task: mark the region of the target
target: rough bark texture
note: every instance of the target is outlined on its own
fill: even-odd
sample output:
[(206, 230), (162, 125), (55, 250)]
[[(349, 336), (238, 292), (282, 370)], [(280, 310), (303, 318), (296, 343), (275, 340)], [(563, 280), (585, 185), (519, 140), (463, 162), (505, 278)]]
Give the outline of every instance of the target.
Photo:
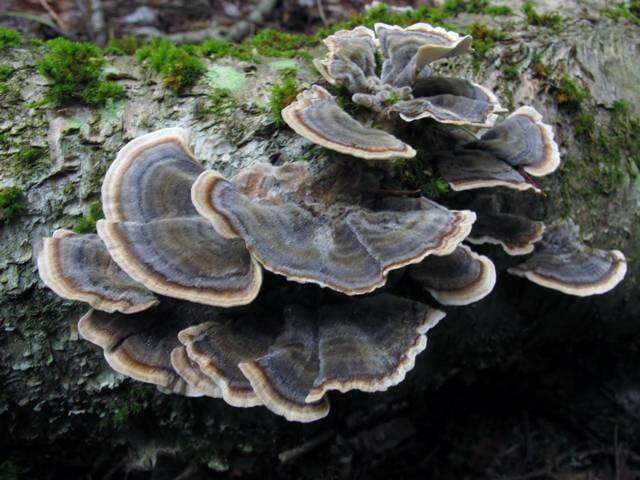
[[(27, 470), (36, 476), (121, 476), (123, 471), (138, 471), (139, 478), (160, 478), (229, 472), (239, 476), (291, 474), (308, 477), (415, 475), (419, 472), (440, 475), (526, 473), (525, 463), (507, 448), (513, 444), (531, 466), (544, 457), (560, 463), (569, 449), (606, 445), (640, 449), (640, 309), (637, 259), (640, 255), (640, 185), (637, 164), (625, 153), (619, 161), (594, 154), (594, 138), (574, 133), (580, 113), (592, 115), (597, 125), (608, 125), (613, 102), (624, 98), (640, 115), (639, 27), (602, 19), (594, 23), (568, 19), (559, 31), (521, 26), (483, 59), (463, 58), (447, 67), (496, 90), (507, 108), (531, 102), (555, 128), (565, 162), (560, 171), (540, 182), (548, 194), (542, 198), (520, 193), (508, 196), (511, 209), (548, 221), (569, 214), (583, 227), (583, 235), (596, 246), (623, 250), (630, 262), (627, 278), (613, 293), (585, 299), (567, 297), (505, 274), (513, 260), (491, 246), (479, 250), (495, 259), (500, 274), (495, 293), (471, 307), (445, 309), (449, 315), (430, 336), (429, 346), (403, 384), (385, 393), (335, 395), (330, 417), (310, 425), (291, 424), (261, 408), (237, 410), (218, 400), (180, 398), (128, 380), (108, 368), (96, 347), (78, 340), (74, 325), (85, 306), (61, 300), (39, 282), (34, 262), (42, 237), (61, 227), (71, 227), (98, 197), (102, 176), (120, 147), (139, 134), (167, 126), (190, 127), (196, 157), (226, 174), (257, 161), (289, 161), (327, 155), (286, 128), (276, 128), (267, 107), (269, 86), (281, 80), (273, 58), (256, 65), (229, 59), (208, 63), (209, 72), (188, 95), (176, 96), (127, 56), (111, 57), (112, 74), (127, 90), (127, 99), (101, 111), (79, 106), (56, 110), (39, 104), (47, 85), (35, 69), (40, 47), (5, 51), (3, 61), (16, 70), (1, 98), (0, 188), (15, 184), (26, 192), (27, 213), (0, 226), (0, 428), (0, 464), (17, 478)], [(237, 91), (238, 105), (222, 117), (202, 112), (221, 66), (232, 67), (246, 79)], [(559, 92), (553, 81), (536, 74), (537, 62), (545, 65), (552, 79), (567, 73), (590, 93), (578, 113), (558, 105)], [(319, 80), (303, 61), (298, 61), (300, 82), (310, 84)], [(612, 161), (622, 178), (607, 189), (608, 167)], [(469, 24), (476, 18), (460, 14), (456, 21)]]

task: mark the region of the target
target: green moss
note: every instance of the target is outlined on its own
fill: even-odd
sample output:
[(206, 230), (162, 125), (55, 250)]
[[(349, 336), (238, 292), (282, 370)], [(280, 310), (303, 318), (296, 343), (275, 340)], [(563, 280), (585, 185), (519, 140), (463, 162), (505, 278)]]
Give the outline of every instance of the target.
[(295, 100), (300, 88), (295, 78), (295, 71), (285, 71), (283, 74), (283, 79), (281, 83), (272, 86), (270, 91), (269, 102), (270, 109), (277, 126), (282, 126), (284, 123), (281, 113), (285, 107)]
[(512, 10), (506, 6), (492, 6), (489, 0), (446, 0), (443, 5), (442, 8), (445, 12), (455, 14), (464, 12), (471, 13), (484, 13), (494, 15), (507, 15), (512, 13)]
[(547, 79), (550, 74), (549, 69), (546, 64), (542, 63), (542, 53), (535, 53), (532, 58), (531, 63), (531, 67), (537, 76), (542, 79)]
[(100, 202), (94, 202), (89, 205), (87, 215), (78, 219), (73, 229), (77, 233), (96, 233), (96, 225), (97, 221), (103, 218), (103, 214), (101, 204)]
[(587, 99), (589, 95), (587, 91), (579, 86), (576, 80), (566, 75), (562, 75), (554, 85), (556, 101), (560, 107), (570, 110), (576, 110), (580, 109), (583, 102)]
[(24, 202), (24, 195), (21, 189), (14, 187), (7, 187), (0, 190), (0, 222), (8, 222), (22, 214), (26, 209)]
[(154, 393), (152, 389), (145, 386), (136, 385), (135, 387), (127, 389), (126, 395), (119, 396), (112, 400), (109, 406), (108, 411), (112, 412), (112, 421), (114, 426), (118, 429), (124, 429), (133, 417), (143, 412), (150, 406)]
[(577, 116), (575, 120), (574, 133), (578, 136), (583, 136), (590, 135), (594, 131), (595, 125), (595, 118), (592, 114), (586, 113), (582, 113)]
[(18, 31), (8, 28), (0, 27), (0, 52), (6, 49), (19, 46), (22, 40), (22, 35)]
[(13, 73), (13, 68), (8, 65), (0, 65), (0, 82), (4, 82), (8, 80), (10, 80), (9, 79)]
[(475, 23), (467, 28), (467, 32), (473, 37), (474, 57), (477, 61), (485, 59), (489, 53), (493, 48), (495, 42), (505, 40), (508, 38), (505, 32), (499, 29), (490, 28), (485, 24)]
[(261, 55), (269, 57), (275, 57), (290, 58), (303, 55), (308, 53), (301, 51), (306, 47), (310, 46), (310, 40), (308, 36), (290, 33), (269, 29), (261, 30), (261, 31), (246, 41), (246, 45), (254, 48)]
[(197, 82), (206, 69), (200, 59), (192, 53), (194, 49), (185, 47), (179, 47), (166, 40), (156, 40), (145, 46), (140, 48), (136, 52), (135, 56), (139, 63), (144, 63), (152, 70), (162, 75), (165, 85), (169, 87), (175, 92), (182, 92), (191, 87)]
[(105, 48), (105, 53), (115, 55), (134, 55), (137, 50), (143, 46), (144, 42), (139, 37), (129, 36), (124, 37), (110, 40)]
[(233, 43), (226, 40), (212, 39), (204, 42), (198, 46), (199, 54), (215, 59), (226, 57), (233, 57), (240, 60), (257, 62), (257, 58), (252, 48), (246, 43)]
[[(259, 62), (260, 57), (292, 58), (297, 57), (310, 61), (312, 57), (307, 50), (316, 46), (326, 37), (341, 29), (351, 29), (362, 24), (372, 29), (377, 22), (405, 26), (420, 22), (427, 22), (432, 24), (446, 26), (445, 19), (460, 12), (488, 13), (494, 15), (511, 14), (509, 7), (492, 6), (488, 0), (448, 0), (442, 7), (423, 7), (403, 12), (393, 11), (383, 4), (370, 9), (349, 19), (318, 30), (312, 34), (289, 33), (271, 29), (264, 29), (240, 43), (235, 43), (220, 39), (207, 40), (198, 45), (186, 45), (179, 48), (165, 40), (157, 40), (145, 45), (139, 45), (136, 54), (140, 61), (147, 60), (151, 68), (166, 75), (175, 76), (166, 71), (171, 70), (172, 56), (179, 56), (183, 59), (190, 57), (189, 63), (199, 55), (214, 59), (231, 57), (246, 61)], [(131, 52), (138, 39), (123, 39), (111, 41), (107, 47), (107, 52), (117, 54)]]
[(195, 118), (201, 120), (205, 119), (211, 115), (218, 119), (224, 119), (229, 110), (237, 106), (237, 99), (228, 90), (220, 89), (215, 89), (208, 97), (206, 101), (196, 102), (194, 109), (194, 114)]
[(513, 12), (511, 8), (507, 6), (501, 6), (503, 5), (499, 6), (489, 6), (484, 9), (484, 13), (492, 15), (509, 15), (513, 14)]
[(513, 65), (509, 65), (504, 68), (503, 72), (506, 78), (513, 79), (517, 79), (519, 75), (519, 70), (517, 66)]
[(448, 183), (442, 178), (434, 174), (428, 160), (424, 154), (420, 153), (414, 159), (403, 159), (396, 162), (397, 167), (404, 184), (408, 189), (417, 190), (428, 198), (435, 199), (445, 196), (450, 190)]
[(20, 164), (24, 166), (27, 166), (33, 163), (39, 158), (40, 158), (43, 152), (43, 149), (38, 147), (27, 147), (20, 150), (17, 155), (17, 159)]
[(560, 192), (568, 206), (575, 201), (588, 202), (593, 201), (593, 194), (612, 195), (625, 184), (625, 180), (640, 168), (640, 119), (633, 116), (626, 101), (614, 102), (609, 122), (598, 121), (593, 114), (586, 112), (571, 116), (575, 134), (579, 139), (578, 145), (580, 150), (580, 157), (565, 156), (561, 170), (563, 177), (560, 187)]
[(124, 88), (118, 83), (110, 81), (100, 81), (102, 82), (93, 83), (86, 87), (83, 91), (82, 95), (85, 101), (90, 104), (104, 106), (110, 104), (115, 100), (125, 96)]
[(63, 38), (57, 38), (46, 43), (46, 53), (38, 63), (39, 72), (50, 80), (47, 96), (48, 101), (55, 105), (65, 104), (77, 101), (82, 101), (92, 105), (102, 105), (109, 99), (116, 99), (124, 96), (124, 88), (116, 83), (102, 80), (101, 75), (105, 62), (103, 54), (99, 48), (88, 42), (76, 42)]
[(618, 21), (621, 19), (625, 19), (637, 25), (640, 25), (640, 1), (634, 0), (629, 5), (624, 3), (619, 3), (611, 7), (609, 6), (601, 10), (601, 14), (613, 19), (613, 20)]
[(562, 16), (554, 12), (548, 12), (541, 14), (537, 12), (532, 1), (528, 0), (523, 4), (522, 10), (526, 18), (526, 22), (530, 25), (556, 28), (562, 25), (564, 20)]

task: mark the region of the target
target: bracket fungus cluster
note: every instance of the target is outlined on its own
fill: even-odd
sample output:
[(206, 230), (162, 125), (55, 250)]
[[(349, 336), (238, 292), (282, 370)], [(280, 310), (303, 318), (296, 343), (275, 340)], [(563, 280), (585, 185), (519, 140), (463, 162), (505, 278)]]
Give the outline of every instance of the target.
[[(426, 198), (393, 194), (393, 159), (414, 157), (417, 151), (392, 133), (366, 126), (341, 109), (329, 90), (314, 84), (283, 111), (283, 118), (297, 133), (322, 146), (365, 161), (334, 155), (314, 163), (255, 164), (229, 177), (203, 167), (190, 152), (188, 133), (180, 128), (163, 129), (132, 140), (120, 152), (106, 174), (101, 192), (105, 218), (97, 223), (98, 234), (76, 234), (60, 229), (47, 239), (37, 261), (44, 284), (64, 298), (85, 302), (93, 308), (78, 321), (81, 336), (102, 348), (109, 366), (125, 375), (183, 395), (217, 397), (236, 407), (264, 406), (289, 420), (307, 422), (327, 416), (330, 391), (382, 391), (401, 382), (427, 344), (426, 334), (446, 314), (424, 303), (427, 292), (441, 305), (468, 305), (489, 295), (496, 282), (496, 267), (488, 257), (475, 252), (463, 242), (499, 244), (511, 256), (530, 255), (508, 272), (568, 294), (589, 295), (609, 291), (624, 277), (626, 266), (623, 253), (590, 249), (580, 242), (576, 226), (569, 221), (546, 228), (543, 223), (502, 211), (495, 197), (478, 197), (465, 209), (451, 209)], [(353, 94), (352, 100), (390, 121), (397, 117), (429, 135), (433, 163), (455, 191), (499, 186), (521, 190), (541, 190), (528, 176), (547, 175), (558, 167), (560, 159), (551, 129), (532, 107), (522, 107), (495, 126), (502, 109), (496, 96), (485, 87), (466, 80), (435, 75), (439, 60), (469, 51), (472, 39), (422, 23), (405, 28), (378, 24), (374, 32), (364, 27), (338, 32), (325, 40), (330, 53), (315, 64), (330, 85), (343, 85)], [(376, 52), (385, 60), (377, 76)], [(385, 169), (366, 160), (385, 160)], [(264, 271), (273, 273), (263, 287)]]

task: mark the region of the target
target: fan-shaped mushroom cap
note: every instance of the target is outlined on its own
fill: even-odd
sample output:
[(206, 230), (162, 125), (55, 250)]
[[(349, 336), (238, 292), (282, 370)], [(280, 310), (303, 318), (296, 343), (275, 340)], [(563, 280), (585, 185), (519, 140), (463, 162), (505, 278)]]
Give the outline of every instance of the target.
[(340, 30), (323, 40), (329, 51), (324, 60), (314, 60), (314, 64), (318, 70), (328, 83), (334, 85), (338, 84), (345, 85), (350, 92), (366, 91), (367, 87), (367, 78), (375, 75), (376, 65), (375, 57), (376, 43), (374, 32), (366, 27), (360, 26), (350, 30)]
[[(414, 364), (415, 358), (426, 346), (426, 334), (445, 314), (416, 302), (386, 294), (354, 299), (342, 299), (336, 304), (287, 305), (293, 290), (289, 287), (272, 297), (270, 301), (243, 311), (226, 311), (192, 303), (168, 300), (156, 308), (131, 315), (109, 314), (92, 310), (79, 321), (78, 330), (83, 337), (101, 347), (109, 365), (117, 371), (138, 380), (158, 385), (184, 395), (220, 397), (233, 406), (248, 407), (263, 404), (274, 412), (294, 421), (309, 422), (324, 417), (330, 408), (324, 393), (330, 390), (346, 391), (356, 389), (370, 392), (384, 390), (402, 381)], [(296, 299), (310, 301), (303, 296)]]
[(466, 241), (475, 244), (482, 244), (487, 243), (500, 245), (507, 254), (514, 256), (531, 253), (534, 249), (534, 244), (542, 238), (546, 226), (541, 222), (534, 221), (522, 216), (500, 212), (496, 196), (477, 197), (471, 207), (476, 212), (478, 217), (469, 236)]
[(250, 303), (256, 297), (262, 282), (261, 268), (248, 253), (242, 241), (225, 239), (219, 235), (207, 220), (199, 217), (187, 217), (153, 221), (147, 223), (99, 221), (97, 225), (99, 235), (103, 239), (113, 258), (127, 274), (153, 291), (163, 295), (205, 304), (225, 307)]
[(537, 186), (529, 182), (520, 173), (504, 162), (496, 159), (489, 153), (478, 150), (461, 150), (453, 152), (442, 152), (437, 155), (438, 170), (454, 191), (459, 191), (482, 188), (497, 187), (501, 186), (517, 190), (526, 190), (531, 189), (538, 193), (542, 192)]
[(533, 255), (525, 262), (508, 270), (512, 274), (526, 278), (533, 282), (545, 287), (557, 290), (567, 294), (582, 296), (587, 296), (604, 293), (612, 289), (624, 278), (627, 269), (626, 260), (622, 252), (617, 250), (607, 251), (589, 248), (579, 241), (579, 228), (571, 221), (566, 221), (547, 228), (541, 242), (537, 244)]
[(426, 347), (426, 334), (445, 314), (413, 301), (384, 294), (371, 297), (354, 299), (343, 303), (312, 308), (296, 305), (287, 307), (278, 315), (250, 312), (232, 320), (219, 319), (183, 330), (178, 337), (186, 345), (188, 357), (220, 386), (224, 400), (237, 407), (263, 404), (274, 412), (294, 421), (309, 422), (324, 417), (330, 409), (324, 393), (330, 390), (347, 391), (357, 389), (370, 392), (384, 390), (401, 382), (414, 364), (415, 356)]
[(185, 130), (172, 128), (158, 131), (135, 139), (123, 148), (107, 172), (102, 189), (102, 196), (106, 219), (98, 222), (98, 232), (116, 263), (131, 277), (156, 293), (200, 303), (225, 307), (250, 303), (258, 293), (262, 279), (260, 266), (251, 257), (241, 241), (222, 238), (197, 212), (191, 202), (190, 187), (203, 169), (194, 159), (188, 148), (188, 134)]
[(411, 266), (409, 271), (410, 275), (414, 279), (430, 292), (437, 301), (444, 305), (466, 305), (480, 300), (490, 293), (495, 285), (496, 277), (495, 265), (485, 256), (476, 253), (466, 246), (460, 244), (452, 254), (445, 256), (429, 256), (419, 264)]
[(414, 149), (383, 130), (365, 127), (341, 109), (328, 91), (321, 87), (315, 85), (299, 94), (296, 101), (287, 106), (282, 112), (282, 116), (285, 121), (295, 132), (317, 144), (339, 152), (367, 159), (412, 158), (416, 153)]
[(350, 303), (323, 307), (318, 311), (319, 373), (312, 389), (307, 396), (306, 402), (315, 402), (322, 398), (327, 391), (334, 390), (345, 392), (354, 389), (370, 392), (382, 391), (401, 382), (414, 366), (416, 356), (426, 348), (426, 333), (446, 315), (442, 312), (419, 303), (386, 294), (382, 294), (357, 300)]
[(277, 332), (277, 324), (274, 328), (266, 322), (251, 318), (225, 322), (221, 321), (206, 322), (183, 330), (178, 334), (179, 341), (186, 346), (188, 357), (198, 365), (199, 369), (219, 386), (224, 400), (230, 405), (243, 408), (261, 405), (261, 401), (256, 395), (251, 385), (239, 368), (237, 364), (265, 355)]
[(118, 311), (125, 313), (132, 313), (147, 309), (158, 302), (155, 296), (144, 287), (126, 275), (112, 260), (105, 246), (98, 236), (93, 234), (79, 235), (67, 230), (61, 229), (55, 231), (52, 237), (45, 238), (42, 250), (38, 258), (38, 271), (43, 282), (57, 294), (63, 298), (86, 302), (97, 309), (109, 312)]
[(520, 166), (531, 175), (538, 176), (548, 175), (557, 169), (560, 163), (560, 156), (558, 147), (554, 139), (553, 129), (548, 125), (542, 122), (542, 115), (533, 108), (528, 106), (523, 106), (511, 114), (504, 122), (484, 133), (479, 141), (470, 143), (469, 148), (485, 150), (497, 158), (515, 166)]
[(161, 386), (181, 394), (191, 396), (199, 396), (203, 393), (196, 390), (175, 373), (171, 363), (171, 351), (179, 345), (177, 338), (178, 331), (188, 324), (184, 319), (178, 317), (162, 318), (167, 312), (158, 313), (155, 309), (132, 315), (112, 314), (91, 310), (81, 318), (78, 324), (78, 330), (82, 337), (102, 348), (108, 364), (116, 371), (136, 380)]
[(284, 310), (284, 330), (274, 341), (266, 353), (258, 358), (240, 363), (239, 367), (252, 386), (257, 395), (270, 410), (292, 421), (309, 422), (326, 416), (329, 411), (329, 404), (322, 394), (316, 401), (307, 403), (305, 398), (318, 375), (318, 327), (312, 312), (304, 308), (293, 306)]
[(487, 88), (481, 85), (464, 79), (452, 77), (430, 76), (431, 77), (421, 78), (416, 81), (412, 88), (412, 92), (415, 97), (431, 97), (448, 94), (467, 98), (479, 101), (493, 105), (494, 112), (503, 112), (507, 110), (500, 106), (499, 100), (495, 94)]
[(402, 119), (408, 122), (414, 121), (424, 118), (432, 118), (441, 123), (481, 128), (490, 127), (494, 125), (498, 112), (503, 111), (499, 105), (485, 101), (452, 94), (442, 94), (429, 97), (422, 97), (397, 102), (391, 107), (391, 111), (398, 113)]
[(187, 354), (186, 347), (181, 345), (172, 350), (170, 356), (171, 364), (176, 373), (181, 377), (194, 389), (202, 393), (207, 396), (214, 398), (222, 398), (222, 392), (212, 379), (203, 373), (195, 362), (190, 359)]
[(158, 219), (197, 215), (190, 200), (190, 186), (204, 169), (195, 160), (189, 149), (189, 131), (179, 128), (167, 128), (137, 137), (122, 148), (106, 173), (102, 186), (102, 204), (106, 221), (121, 221), (146, 222)]
[(374, 26), (385, 61), (383, 65), (382, 74), (383, 82), (398, 86), (411, 85), (419, 73), (433, 61), (467, 52), (471, 48), (472, 39), (469, 35), (462, 37), (456, 33), (424, 23), (417, 23), (405, 28), (379, 23)]
[(416, 201), (396, 199), (386, 199), (377, 211), (352, 204), (328, 204), (261, 201), (252, 201), (216, 172), (208, 171), (199, 177), (192, 189), (193, 201), (201, 215), (209, 219), (220, 234), (228, 238), (241, 237), (253, 255), (267, 269), (298, 282), (312, 282), (350, 295), (370, 292), (384, 284), (389, 271), (421, 260), (429, 254), (448, 254), (467, 236), (476, 215), (469, 211), (451, 211), (424, 198)]

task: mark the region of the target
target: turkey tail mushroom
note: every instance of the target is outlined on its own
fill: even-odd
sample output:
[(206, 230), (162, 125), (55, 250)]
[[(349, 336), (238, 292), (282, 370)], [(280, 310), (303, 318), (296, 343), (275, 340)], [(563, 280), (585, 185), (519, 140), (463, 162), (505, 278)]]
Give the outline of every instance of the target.
[(314, 59), (314, 65), (329, 84), (334, 85), (343, 85), (352, 93), (367, 91), (367, 78), (374, 76), (376, 72), (376, 62), (375, 58), (376, 48), (376, 41), (374, 32), (366, 27), (361, 26), (350, 30), (341, 30), (329, 36), (323, 41), (330, 51), (323, 60)]
[(165, 309), (160, 312), (155, 309), (132, 315), (112, 314), (91, 310), (81, 318), (78, 324), (78, 331), (83, 338), (102, 348), (107, 362), (115, 371), (139, 381), (157, 385), (183, 395), (192, 396), (202, 396), (203, 392), (194, 388), (176, 373), (171, 363), (171, 351), (179, 345), (177, 336), (179, 331), (186, 326), (185, 319), (177, 317), (166, 318), (171, 313)]
[(479, 150), (460, 150), (449, 152), (440, 152), (436, 154), (436, 162), (438, 170), (454, 191), (461, 191), (475, 189), (501, 187), (522, 191), (531, 190), (537, 193), (541, 193), (540, 188), (531, 182), (509, 165), (487, 152)]
[(445, 316), (444, 312), (419, 303), (388, 294), (380, 294), (375, 296), (358, 299), (348, 304), (328, 305), (318, 311), (319, 371), (313, 387), (305, 398), (308, 403), (318, 401), (327, 391), (336, 390), (343, 393), (355, 389), (368, 392), (384, 391), (403, 381), (406, 375), (414, 366), (416, 356), (426, 348), (428, 332)]
[(429, 256), (419, 264), (411, 266), (408, 274), (424, 288), (429, 291), (438, 302), (444, 305), (465, 305), (476, 302), (487, 296), (492, 291), (496, 281), (496, 272), (494, 264), (485, 256), (476, 253), (466, 246), (460, 244), (454, 252), (446, 256)]
[(608, 251), (590, 248), (583, 244), (579, 238), (579, 229), (570, 219), (547, 228), (542, 240), (538, 243), (532, 256), (521, 264), (508, 270), (512, 274), (523, 277), (539, 285), (572, 295), (584, 297), (608, 292), (620, 283), (626, 274), (627, 266), (624, 254), (617, 250)]
[(530, 106), (523, 106), (508, 116), (505, 121), (485, 132), (479, 140), (465, 146), (465, 148), (479, 149), (489, 152), (498, 159), (516, 167), (521, 167), (528, 173), (534, 176), (543, 176), (554, 172), (560, 164), (560, 157), (559, 150), (554, 138), (553, 128), (542, 121), (542, 115)]
[(414, 149), (390, 134), (382, 130), (365, 127), (341, 109), (329, 92), (320, 86), (315, 85), (299, 94), (296, 101), (287, 106), (282, 112), (283, 119), (296, 133), (323, 147), (364, 159), (380, 159), (409, 158), (414, 157), (416, 153)]
[(469, 234), (476, 215), (469, 211), (451, 211), (424, 198), (417, 201), (386, 199), (377, 211), (351, 204), (348, 208), (338, 204), (327, 205), (251, 200), (217, 172), (206, 171), (194, 183), (192, 191), (193, 201), (201, 215), (210, 220), (217, 231), (226, 238), (242, 237), (251, 253), (266, 269), (301, 283), (311, 282), (351, 295), (368, 293), (384, 285), (388, 271), (421, 261), (426, 255), (450, 253)]
[(220, 236), (208, 222), (198, 215), (191, 201), (190, 187), (203, 170), (188, 149), (188, 133), (181, 129), (172, 128), (162, 130), (136, 138), (122, 149), (106, 174), (102, 190), (102, 200), (105, 207), (105, 220), (98, 221), (97, 230), (115, 262), (132, 278), (158, 294), (205, 304), (226, 307), (250, 303), (256, 297), (262, 282), (261, 268), (251, 257), (241, 241), (230, 241)]
[(374, 27), (384, 59), (381, 78), (383, 82), (397, 87), (410, 86), (423, 71), (430, 72), (429, 64), (436, 60), (461, 54), (469, 51), (472, 43), (472, 38), (468, 36), (461, 36), (455, 32), (450, 31), (424, 23), (417, 23), (406, 28), (377, 22)]
[(104, 244), (96, 234), (79, 235), (64, 229), (54, 231), (53, 236), (44, 239), (43, 248), (38, 257), (38, 271), (43, 282), (57, 294), (63, 298), (85, 302), (96, 309), (111, 312), (136, 313), (158, 304), (158, 299), (141, 284), (133, 280), (120, 269), (111, 258)]
[(478, 197), (472, 202), (471, 206), (477, 214), (477, 219), (469, 236), (466, 240), (473, 244), (483, 244), (487, 243), (500, 245), (507, 254), (512, 256), (525, 255), (533, 252), (536, 243), (541, 240), (545, 230), (545, 226), (543, 222), (531, 220), (523, 216), (501, 212), (499, 206), (499, 201), (495, 195)]

